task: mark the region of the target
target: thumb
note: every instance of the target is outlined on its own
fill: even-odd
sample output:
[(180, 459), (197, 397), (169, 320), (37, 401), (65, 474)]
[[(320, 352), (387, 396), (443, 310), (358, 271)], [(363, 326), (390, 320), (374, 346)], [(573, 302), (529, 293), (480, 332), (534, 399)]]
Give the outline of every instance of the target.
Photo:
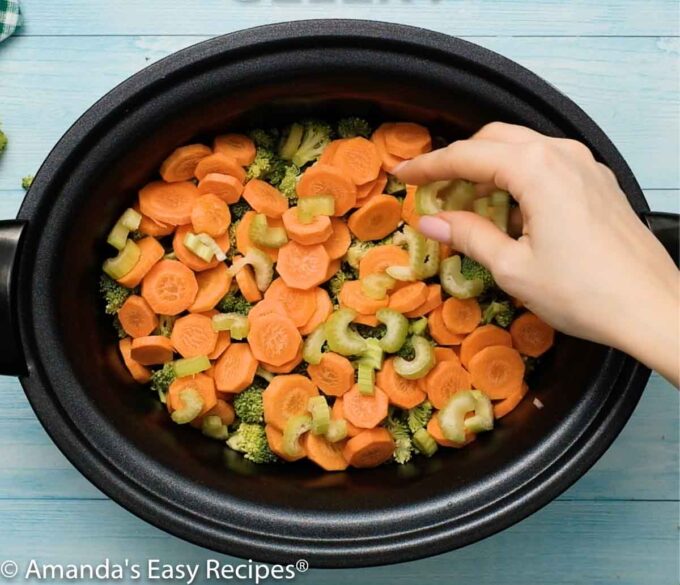
[(453, 212), (442, 212), (435, 216), (422, 216), (419, 221), (419, 231), (427, 237), (449, 244), (456, 250), (488, 267), (493, 273), (495, 263), (501, 253), (516, 246), (517, 242), (499, 229), (489, 220), (474, 213), (465, 211), (457, 211)]

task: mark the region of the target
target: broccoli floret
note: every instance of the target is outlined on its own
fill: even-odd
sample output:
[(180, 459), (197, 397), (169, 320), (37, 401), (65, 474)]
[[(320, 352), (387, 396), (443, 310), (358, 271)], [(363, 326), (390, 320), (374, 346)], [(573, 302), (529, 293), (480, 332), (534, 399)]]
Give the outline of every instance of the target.
[(274, 128), (268, 130), (260, 129), (256, 129), (250, 132), (249, 136), (253, 141), (257, 148), (263, 148), (272, 150), (276, 147), (279, 137), (279, 131)]
[(34, 179), (34, 175), (28, 175), (24, 177), (23, 176), (21, 183), (22, 188), (27, 191), (30, 187), (31, 186)]
[(483, 324), (488, 324), (494, 321), (500, 326), (506, 328), (511, 324), (515, 311), (514, 307), (510, 301), (504, 300), (502, 301), (492, 301), (484, 310), (482, 320)]
[(274, 152), (273, 150), (259, 146), (257, 149), (255, 158), (251, 164), (247, 167), (247, 171), (246, 173), (247, 179), (265, 179), (280, 159)]
[(338, 135), (342, 138), (351, 138), (359, 136), (367, 138), (371, 135), (372, 129), (369, 123), (365, 119), (357, 117), (348, 117), (343, 119), (339, 120), (337, 127)]
[(264, 422), (264, 411), (262, 394), (263, 388), (258, 381), (242, 392), (236, 395), (234, 399), (233, 404), (236, 416), (244, 423), (253, 424)]
[(296, 165), (291, 163), (285, 166), (284, 174), (280, 181), (276, 185), (281, 192), (289, 199), (290, 206), (294, 206), (297, 202), (297, 191), (296, 191), (298, 179), (300, 174), (300, 169)]
[(124, 287), (111, 278), (107, 275), (103, 274), (100, 278), (99, 288), (100, 292), (106, 303), (105, 310), (106, 314), (113, 315), (117, 314), (120, 309), (129, 296), (133, 294), (134, 290)]
[(391, 435), (395, 443), (395, 449), (393, 455), (395, 462), (402, 464), (407, 463), (412, 457), (414, 449), (407, 424), (392, 414), (387, 419), (385, 423), (385, 427)]
[(386, 186), (384, 190), (386, 193), (395, 195), (398, 194), (404, 194), (406, 191), (406, 184), (397, 179), (396, 177), (390, 174), (388, 178)]
[(490, 271), (479, 263), (467, 256), (463, 258), (461, 265), (461, 273), (465, 279), (469, 280), (478, 279), (483, 283), (483, 292), (496, 287), (495, 281)]
[(166, 337), (170, 337), (176, 320), (175, 316), (160, 315), (159, 318), (158, 334)]
[(330, 142), (331, 138), (332, 130), (330, 126), (324, 122), (313, 120), (304, 123), (304, 132), (300, 145), (291, 159), (294, 164), (301, 168), (307, 164), (316, 160), (320, 157), (323, 151)]
[(370, 326), (361, 324), (357, 324), (353, 326), (357, 332), (364, 338), (368, 338), (381, 339), (385, 334), (387, 330), (386, 326), (384, 324), (380, 324), (375, 327)]
[(124, 329), (117, 315), (113, 317), (113, 325), (119, 339), (123, 339), (129, 336), (127, 333)]
[(243, 315), (247, 315), (253, 305), (245, 299), (239, 291), (229, 291), (218, 304), (217, 308), (220, 312), (227, 313), (237, 313)]
[(408, 410), (406, 414), (406, 422), (411, 433), (414, 433), (421, 429), (426, 427), (433, 413), (433, 405), (427, 400), (417, 406)]
[(258, 424), (241, 423), (234, 434), (231, 435), (227, 441), (228, 446), (237, 451), (244, 453), (245, 458), (255, 463), (275, 463), (278, 459), (271, 450), (268, 443), (264, 427)]
[(151, 389), (156, 392), (157, 392), (160, 398), (163, 402), (171, 384), (173, 383), (176, 378), (174, 366), (172, 362), (165, 363), (162, 368), (154, 371), (151, 376)]
[[(247, 212), (252, 210), (252, 209), (245, 199), (241, 198), (235, 203), (230, 205), (229, 207), (232, 220), (232, 224), (230, 225), (234, 225), (239, 221), (240, 221)], [(235, 234), (235, 227), (234, 229), (234, 236)]]
[(0, 130), (0, 153), (2, 153), (5, 149), (8, 143), (8, 139), (5, 133)]

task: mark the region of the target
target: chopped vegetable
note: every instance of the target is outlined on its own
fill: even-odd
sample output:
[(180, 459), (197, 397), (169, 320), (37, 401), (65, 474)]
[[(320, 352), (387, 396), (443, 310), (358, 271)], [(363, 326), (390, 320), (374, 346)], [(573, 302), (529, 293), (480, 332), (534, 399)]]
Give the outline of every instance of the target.
[(330, 409), (324, 396), (316, 396), (310, 398), (308, 402), (308, 410), (312, 417), (311, 432), (316, 435), (325, 435), (329, 429), (331, 417)]
[(175, 373), (178, 378), (192, 376), (209, 369), (212, 365), (208, 357), (204, 355), (176, 360), (174, 364)]
[(415, 354), (412, 360), (406, 360), (401, 357), (395, 358), (394, 367), (397, 374), (407, 379), (418, 379), (424, 377), (434, 366), (436, 362), (432, 346), (427, 339), (421, 336), (411, 336), (411, 342)]

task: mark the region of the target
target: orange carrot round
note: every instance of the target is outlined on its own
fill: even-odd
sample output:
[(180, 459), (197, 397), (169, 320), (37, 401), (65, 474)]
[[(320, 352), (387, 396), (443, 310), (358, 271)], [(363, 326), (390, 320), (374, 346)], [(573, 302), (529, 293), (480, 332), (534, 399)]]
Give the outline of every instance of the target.
[(338, 145), (337, 149), (333, 158), (333, 165), (340, 169), (346, 176), (350, 178), (355, 185), (362, 185), (370, 182), (376, 180), (381, 169), (382, 161), (378, 154), (375, 144), (363, 137), (356, 137), (344, 141)]
[(382, 369), (377, 372), (376, 377), (376, 384), (387, 394), (390, 403), (400, 408), (407, 409), (413, 408), (424, 401), (426, 397), (426, 393), (419, 388), (418, 380), (410, 380), (403, 378), (396, 373), (393, 366), (394, 358), (390, 358), (384, 361)]
[(438, 420), (437, 414), (435, 413), (427, 424), (427, 430), (437, 443), (441, 446), (455, 448), (461, 448), (472, 442), (476, 439), (476, 434), (465, 431), (465, 440), (463, 443), (459, 443), (446, 439), (444, 435)]
[(427, 296), (424, 302), (413, 310), (405, 312), (404, 315), (408, 318), (418, 318), (426, 315), (438, 307), (443, 303), (441, 292), (441, 284), (432, 284), (427, 286)]
[(332, 443), (328, 442), (325, 437), (307, 433), (302, 440), (308, 458), (326, 471), (341, 471), (347, 468), (348, 464), (344, 457), (343, 452), (345, 446), (344, 442)]
[(290, 287), (286, 285), (282, 278), (277, 278), (272, 282), (270, 286), (264, 294), (265, 300), (279, 301), (285, 309), (285, 313), (293, 322), (298, 327), (304, 326), (311, 318), (317, 308), (317, 289), (313, 288), (305, 290)]
[(416, 309), (426, 301), (428, 296), (428, 286), (423, 282), (413, 282), (393, 292), (389, 297), (388, 307), (403, 314)]
[(380, 240), (393, 232), (398, 226), (401, 219), (401, 204), (396, 198), (390, 195), (377, 195), (352, 214), (348, 220), (348, 227), (355, 236), (361, 240), (366, 241)]
[(333, 164), (333, 160), (339, 146), (348, 139), (337, 139), (332, 141), (327, 145), (317, 163), (332, 165)]
[(326, 321), (333, 311), (333, 305), (328, 293), (323, 288), (310, 289), (316, 292), (316, 308), (314, 312), (307, 322), (303, 325), (297, 327), (302, 335), (309, 335), (318, 326)]
[(551, 348), (554, 342), (554, 329), (544, 322), (534, 314), (527, 311), (515, 319), (510, 326), (510, 332), (514, 347), (522, 354), (532, 357), (538, 357)]
[(224, 263), (219, 263), (216, 267), (197, 273), (196, 278), (198, 286), (198, 292), (193, 304), (189, 307), (189, 311), (196, 313), (201, 313), (213, 309), (226, 294), (229, 290), (232, 282), (232, 277)]
[(371, 138), (371, 140), (375, 145), (382, 162), (382, 168), (389, 173), (405, 159), (396, 156), (388, 152), (385, 138), (386, 130), (392, 124), (384, 123), (375, 130)]
[(332, 232), (329, 238), (324, 241), (323, 244), (331, 260), (342, 258), (350, 247), (351, 241), (351, 235), (349, 229), (344, 221), (341, 219), (335, 217), (331, 218), (331, 224)]
[(319, 364), (308, 364), (307, 371), (310, 378), (318, 387), (322, 391), (326, 394), (332, 396), (341, 396), (351, 389), (354, 384), (355, 373), (352, 364), (348, 359), (333, 352), (328, 352), (323, 354)]
[(281, 217), (288, 208), (288, 199), (279, 191), (267, 182), (257, 179), (252, 179), (245, 186), (242, 196), (257, 213), (262, 213), (269, 217), (274, 218)]
[(207, 357), (211, 360), (216, 360), (220, 358), (229, 346), (231, 343), (231, 339), (229, 331), (223, 331), (219, 332), (215, 348)]
[(479, 304), (475, 298), (465, 299), (458, 299), (452, 297), (443, 302), (442, 309), (442, 318), (447, 329), (452, 332), (458, 334), (466, 334), (472, 331), (479, 325), (481, 318), (481, 310)]
[(439, 409), (443, 408), (454, 393), (460, 390), (469, 389), (472, 387), (470, 377), (467, 371), (460, 365), (452, 361), (443, 361), (436, 364), (434, 368), (430, 371), (424, 380), (424, 384), (427, 391), (428, 398), (435, 408)]
[(176, 226), (191, 223), (191, 212), (198, 195), (198, 190), (192, 182), (186, 181), (171, 183), (156, 181), (148, 184), (139, 191), (139, 206), (141, 213), (154, 220), (161, 223)]
[(215, 349), (218, 337), (218, 333), (212, 329), (212, 320), (208, 317), (195, 313), (193, 313), (177, 319), (173, 327), (170, 339), (176, 351), (185, 358), (207, 355), (213, 352)]
[(277, 265), (277, 271), (285, 283), (291, 288), (306, 289), (311, 289), (325, 281), (330, 259), (324, 247), (320, 244), (305, 246), (294, 241), (290, 241), (280, 248)]
[[(246, 254), (249, 248), (257, 248), (268, 254), (273, 261), (277, 260), (279, 252), (279, 248), (271, 248), (254, 244), (250, 238), (250, 226), (257, 213), (253, 211), (249, 211), (244, 215), (236, 228), (236, 247), (241, 254)], [(279, 218), (268, 218), (268, 225), (271, 227), (283, 227), (283, 221)]]
[(302, 352), (303, 346), (301, 342), (293, 359), (281, 365), (275, 365), (264, 362), (259, 363), (263, 369), (275, 374), (289, 374), (302, 363)]
[(525, 364), (517, 350), (506, 346), (497, 345), (486, 347), (479, 351), (470, 359), (469, 368), (472, 385), (483, 392), (492, 400), (504, 399), (521, 389), (525, 371)]
[(529, 390), (527, 383), (523, 383), (520, 389), (501, 401), (496, 403), (493, 407), (494, 417), (497, 419), (504, 417), (517, 407)]
[(269, 314), (252, 321), (248, 335), (248, 341), (254, 356), (260, 361), (266, 362), (275, 366), (280, 366), (294, 359), (302, 340), (300, 334), (292, 320), (285, 315)]
[(215, 152), (223, 154), (233, 159), (243, 167), (250, 165), (254, 161), (256, 154), (256, 148), (254, 142), (247, 136), (241, 134), (229, 133), (230, 134), (220, 135), (214, 139), (213, 148)]
[(355, 426), (345, 418), (344, 414), (344, 410), (343, 401), (342, 397), (337, 397), (335, 400), (331, 409), (331, 420), (345, 420), (347, 428), (347, 437), (353, 437), (361, 433), (363, 430)]
[(216, 173), (230, 175), (237, 179), (241, 183), (245, 182), (246, 174), (244, 169), (232, 158), (221, 153), (215, 153), (204, 158), (197, 164), (193, 175), (200, 181), (210, 174)]
[(195, 233), (204, 233), (214, 238), (224, 235), (227, 231), (231, 222), (231, 216), (228, 205), (219, 196), (212, 194), (200, 195), (196, 200), (193, 208), (191, 217), (193, 229)]
[[(184, 246), (184, 241), (188, 233), (193, 232), (192, 225), (185, 225), (178, 228), (173, 238), (173, 250), (179, 261), (196, 272), (200, 272), (214, 268), (221, 262), (214, 257), (209, 263), (200, 258)], [(224, 252), (228, 251), (230, 246), (230, 241), (227, 233), (215, 239), (215, 241), (222, 250)]]
[(365, 315), (358, 313), (353, 320), (353, 323), (364, 325), (371, 327), (377, 327), (380, 323), (375, 314)]
[(208, 194), (213, 194), (218, 196), (228, 204), (233, 204), (240, 200), (244, 187), (241, 181), (231, 175), (218, 173), (208, 173), (199, 182), (197, 187), (199, 194), (203, 195)]
[(293, 207), (286, 210), (282, 215), (283, 224), (290, 239), (304, 245), (308, 245), (321, 244), (325, 242), (331, 237), (333, 230), (330, 218), (322, 215), (314, 217), (310, 223), (303, 223), (298, 219), (298, 207)]
[(173, 316), (177, 315), (188, 309), (194, 302), (198, 292), (198, 285), (195, 275), (190, 269), (180, 262), (172, 260), (161, 260), (151, 269), (142, 282), (141, 294), (156, 314)]
[(353, 182), (340, 170), (333, 166), (321, 163), (317, 163), (306, 170), (302, 175), (297, 185), (297, 192), (299, 197), (305, 197), (323, 195), (331, 195), (335, 201), (335, 216), (341, 216), (348, 212), (356, 204), (356, 188)]
[(254, 379), (256, 370), (259, 365), (252, 352), (248, 343), (231, 343), (216, 363), (214, 367), (214, 376), (216, 388), (221, 392), (234, 393), (239, 393), (251, 385)]
[(146, 301), (142, 297), (135, 295), (130, 295), (126, 300), (118, 312), (118, 318), (125, 332), (133, 338), (149, 336), (158, 327), (158, 318)]
[(431, 311), (428, 317), (428, 330), (433, 339), (439, 344), (448, 346), (455, 345), (460, 345), (464, 339), (466, 335), (457, 334), (450, 331), (446, 326), (442, 316), (443, 308), (443, 303)]
[(357, 201), (356, 206), (361, 207), (371, 198), (378, 195), (383, 194), (385, 188), (387, 184), (387, 175), (384, 170), (381, 169), (376, 179), (366, 184), (357, 186)]
[(347, 441), (343, 453), (345, 459), (349, 465), (358, 468), (367, 468), (376, 467), (384, 463), (390, 459), (394, 452), (395, 444), (389, 432), (385, 429), (381, 427), (367, 430), (352, 438)]
[(163, 336), (153, 335), (151, 336), (139, 337), (132, 340), (131, 349), (131, 358), (140, 364), (145, 366), (163, 364), (173, 359), (173, 347), (169, 339)]
[(133, 207), (142, 217), (138, 230), (142, 234), (149, 236), (156, 237), (156, 238), (172, 234), (175, 230), (175, 226), (157, 221), (141, 213), (138, 202)]
[(119, 340), (119, 349), (125, 365), (130, 374), (135, 381), (143, 385), (151, 380), (151, 371), (147, 368), (132, 358), (131, 353), (131, 346), (132, 342), (131, 338), (127, 337)]
[(339, 301), (344, 306), (353, 309), (357, 312), (364, 315), (373, 315), (380, 309), (388, 306), (389, 298), (381, 299), (374, 299), (365, 295), (360, 281), (356, 280), (354, 281), (345, 281), (343, 284), (338, 296)]
[(372, 274), (383, 273), (390, 266), (409, 266), (409, 256), (407, 251), (400, 247), (395, 245), (381, 245), (368, 250), (359, 262), (359, 278), (363, 279)]
[(203, 401), (203, 407), (199, 415), (203, 416), (212, 410), (217, 404), (217, 396), (213, 379), (203, 374), (198, 374), (194, 376), (185, 377), (176, 379), (169, 387), (167, 398), (167, 405), (169, 412), (182, 408), (183, 404), (181, 397), (181, 392), (186, 389), (191, 388), (197, 391)]
[(306, 452), (303, 441), (300, 442), (301, 449), (297, 455), (291, 456), (286, 453), (283, 448), (283, 432), (272, 425), (268, 424), (265, 427), (265, 431), (270, 449), (279, 457), (285, 461), (292, 462), (302, 459), (306, 457)]
[(127, 288), (134, 288), (138, 286), (153, 267), (161, 260), (165, 253), (163, 248), (159, 242), (153, 237), (147, 237), (137, 241), (137, 245), (140, 251), (140, 257), (137, 263), (131, 271), (116, 282)]
[[(235, 275), (236, 282), (241, 293), (248, 302), (253, 303), (260, 301), (262, 298), (262, 294), (259, 289), (251, 266), (246, 265)], [(240, 259), (241, 258), (235, 255), (234, 260)]]
[(192, 178), (196, 167), (198, 163), (212, 152), (210, 148), (201, 144), (192, 144), (177, 148), (162, 162), (160, 169), (160, 174), (164, 181), (171, 182), (186, 181)]
[(315, 385), (306, 377), (298, 374), (278, 375), (272, 380), (263, 393), (264, 417), (266, 423), (275, 427), (279, 430), (283, 430), (288, 419), (294, 416), (306, 414), (309, 398), (319, 395)]
[(350, 390), (343, 395), (343, 410), (345, 418), (355, 426), (361, 428), (371, 428), (375, 427), (387, 417), (388, 412), (389, 400), (387, 394), (380, 388), (376, 386), (373, 395), (365, 395), (360, 392), (356, 383)]
[(431, 150), (431, 139), (429, 131), (424, 127), (418, 124), (401, 122), (389, 125), (385, 130), (385, 146), (388, 152), (401, 158), (409, 159), (425, 153)]
[(504, 345), (508, 347), (512, 347), (512, 339), (510, 334), (504, 329), (490, 324), (479, 327), (466, 336), (461, 345), (461, 353), (460, 358), (463, 366), (468, 367), (471, 358), (477, 353), (486, 347), (494, 345)]

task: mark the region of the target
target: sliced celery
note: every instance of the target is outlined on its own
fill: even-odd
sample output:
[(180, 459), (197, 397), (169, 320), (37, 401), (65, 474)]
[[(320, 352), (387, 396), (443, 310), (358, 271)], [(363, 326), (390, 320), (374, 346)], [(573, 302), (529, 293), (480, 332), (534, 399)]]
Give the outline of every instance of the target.
[(428, 321), (427, 317), (423, 317), (411, 322), (409, 326), (409, 332), (416, 335), (422, 335), (427, 329), (428, 325)]
[(467, 280), (461, 273), (461, 258), (457, 254), (446, 259), (441, 262), (439, 272), (441, 285), (445, 292), (454, 297), (460, 299), (465, 299), (478, 296), (483, 291), (484, 285), (480, 279)]
[[(426, 266), (426, 261), (428, 254), (428, 247), (426, 238), (408, 225), (405, 225), (403, 231), (408, 248), (409, 258), (409, 263), (408, 267), (402, 266), (391, 266), (386, 269), (387, 274), (397, 280), (404, 281), (412, 281), (424, 278), (423, 274), (432, 270), (432, 263)], [(436, 253), (431, 249), (429, 250), (433, 256), (433, 260), (438, 263), (439, 254), (438, 247)], [(432, 274), (436, 274), (436, 269)]]
[(115, 248), (121, 251), (125, 246), (125, 244), (130, 232), (138, 229), (142, 219), (141, 214), (132, 208), (128, 208), (122, 215), (116, 223), (108, 236), (107, 242)]
[(196, 234), (199, 241), (209, 248), (212, 252), (214, 256), (218, 261), (223, 262), (226, 260), (226, 255), (220, 247), (218, 243), (209, 235), (204, 233)]
[(439, 197), (440, 191), (449, 185), (450, 181), (438, 181), (428, 184), (419, 186), (416, 191), (415, 196), (415, 211), (420, 215), (434, 215), (443, 210), (442, 200)]
[(203, 417), (202, 424), (202, 433), (207, 436), (219, 440), (226, 440), (229, 435), (228, 427), (222, 423), (221, 417), (214, 415)]
[(460, 390), (454, 394), (440, 411), (438, 415), (438, 420), (443, 434), (446, 439), (458, 443), (463, 443), (465, 440), (465, 418), (466, 414), (474, 410), (476, 405), (476, 400), (471, 390)]
[(357, 383), (359, 391), (362, 395), (371, 396), (374, 394), (375, 380), (375, 371), (371, 366), (371, 365), (362, 361), (359, 361), (357, 371)]
[(379, 300), (385, 299), (387, 295), (387, 291), (392, 289), (397, 281), (386, 273), (373, 273), (360, 280), (363, 294), (372, 299)]
[(255, 244), (273, 248), (280, 248), (288, 242), (287, 233), (283, 227), (270, 227), (268, 224), (267, 216), (263, 214), (256, 214), (252, 220), (249, 229), (249, 237)]
[(473, 205), (473, 211), (479, 215), (485, 217), (489, 217), (489, 197), (483, 197), (474, 200)]
[(429, 278), (438, 274), (440, 262), (440, 243), (434, 240), (427, 239), (425, 249), (425, 258), (422, 264), (420, 271), (417, 272), (417, 276), (422, 279)]
[(482, 392), (478, 390), (471, 390), (472, 394), (475, 400), (475, 415), (464, 420), (464, 426), (467, 431), (477, 433), (492, 430), (494, 426), (493, 406), (489, 398)]
[(391, 266), (386, 269), (386, 273), (390, 276), (396, 280), (401, 281), (414, 281), (419, 280), (415, 273), (410, 266)]
[(395, 357), (393, 365), (396, 373), (406, 379), (418, 379), (423, 377), (435, 366), (435, 356), (433, 347), (424, 337), (413, 335), (411, 341), (415, 354), (413, 359), (409, 361), (401, 357)]
[(230, 337), (237, 340), (241, 340), (246, 338), (249, 332), (249, 323), (246, 316), (238, 313), (220, 313), (212, 316), (212, 327), (214, 331), (230, 331)]
[(270, 382), (274, 379), (275, 375), (272, 373), (266, 370), (260, 366), (258, 366), (256, 372), (256, 376), (257, 376), (263, 379), (268, 382)]
[(368, 365), (375, 370), (381, 369), (383, 364), (383, 350), (378, 339), (372, 338), (368, 338), (366, 341), (366, 348), (361, 356), (360, 361)]
[(502, 231), (507, 232), (510, 207), (510, 196), (506, 191), (496, 190), (490, 196), (490, 202), (489, 217)]
[(302, 455), (302, 449), (299, 440), (302, 435), (310, 430), (312, 425), (312, 417), (307, 414), (290, 417), (286, 423), (283, 434), (282, 448), (284, 453), (290, 457), (297, 457)]
[(244, 257), (234, 262), (229, 272), (234, 276), (247, 265), (251, 265), (254, 269), (256, 282), (258, 289), (263, 292), (270, 286), (274, 273), (274, 268), (273, 261), (268, 254), (256, 248), (248, 248), (247, 252)]
[(136, 265), (139, 260), (141, 253), (139, 247), (131, 240), (127, 240), (126, 244), (116, 257), (108, 259), (103, 263), (103, 271), (115, 281), (127, 275)]
[(178, 378), (190, 376), (200, 373), (209, 369), (212, 365), (208, 357), (204, 355), (187, 358), (179, 359), (174, 362), (174, 367), (176, 375)]
[(322, 347), (326, 340), (326, 337), (324, 324), (322, 324), (317, 327), (308, 335), (303, 344), (302, 356), (304, 361), (310, 364), (317, 365), (321, 362), (322, 356)]
[(431, 457), (438, 450), (438, 445), (431, 434), (424, 428), (420, 428), (413, 436), (413, 443), (418, 450), (427, 457)]
[(312, 416), (311, 432), (316, 435), (323, 435), (327, 433), (329, 428), (331, 417), (331, 412), (325, 397), (323, 396), (314, 396), (309, 399), (308, 404), (308, 410)]
[(206, 262), (211, 262), (214, 256), (214, 252), (211, 247), (205, 244), (196, 234), (190, 232), (185, 235), (184, 242), (184, 246), (195, 255)]
[(284, 137), (279, 146), (279, 154), (281, 158), (290, 161), (300, 147), (304, 132), (304, 126), (298, 123), (294, 123), (290, 127), (286, 136)]
[(330, 350), (344, 356), (355, 355), (360, 355), (366, 348), (366, 342), (357, 332), (352, 330), (349, 326), (357, 314), (354, 310), (344, 308), (336, 311), (329, 317), (324, 326), (324, 331)]
[(395, 353), (400, 350), (406, 340), (408, 334), (409, 324), (408, 319), (400, 313), (392, 309), (386, 308), (382, 308), (377, 311), (376, 316), (378, 320), (386, 326), (386, 333), (379, 341), (380, 347), (385, 351), (391, 353)]
[(334, 443), (343, 440), (347, 435), (347, 422), (343, 419), (331, 419), (329, 425), (329, 427), (325, 435), (327, 441)]
[(332, 216), (335, 212), (335, 199), (329, 195), (319, 195), (317, 196), (311, 196), (298, 199), (297, 208), (297, 213), (299, 221), (306, 224), (310, 223), (318, 216)]
[(191, 422), (199, 415), (203, 408), (204, 403), (202, 398), (198, 391), (194, 388), (189, 387), (180, 391), (179, 396), (182, 403), (182, 407), (174, 410), (171, 415), (172, 420), (178, 424), (186, 424)]
[(139, 212), (131, 208), (127, 208), (118, 221), (118, 222), (131, 231), (139, 229), (142, 220), (142, 216)]
[(475, 195), (474, 185), (468, 181), (462, 180), (444, 181), (439, 181), (418, 187), (415, 197), (416, 212), (421, 215), (434, 215), (442, 211), (448, 211), (469, 210)]

